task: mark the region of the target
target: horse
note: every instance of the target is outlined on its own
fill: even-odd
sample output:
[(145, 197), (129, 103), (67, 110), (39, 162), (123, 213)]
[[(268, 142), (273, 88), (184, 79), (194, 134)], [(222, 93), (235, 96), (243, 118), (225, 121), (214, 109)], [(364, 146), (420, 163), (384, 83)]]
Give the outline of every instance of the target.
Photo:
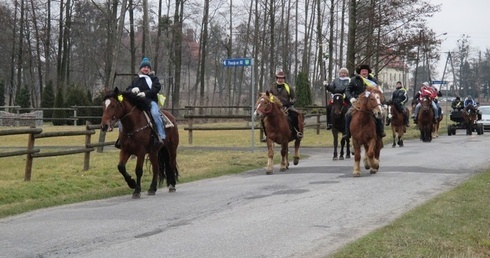
[(440, 123), (443, 119), (444, 117), (444, 113), (443, 115), (442, 111), (438, 119), (437, 118), (433, 126), (432, 137), (432, 138), (436, 138), (439, 137), (439, 133)]
[[(301, 138), (298, 138), (296, 133), (289, 121), (288, 116), (284, 110), (281, 101), (267, 90), (265, 93), (259, 93), (258, 99), (255, 105), (254, 115), (262, 118), (264, 128), (266, 135), (266, 140), (268, 151), (268, 159), (266, 171), (268, 175), (273, 174), (274, 143), (281, 144), (281, 157), (280, 172), (289, 169), (288, 151), (288, 143), (294, 140), (294, 153), (293, 157), (294, 161), (294, 166), (298, 164), (300, 159), (299, 150)], [(299, 132), (303, 133), (303, 115), (298, 111), (299, 128)]]
[(349, 107), (347, 105), (344, 100), (344, 94), (337, 93), (332, 96), (332, 106), (330, 115), (332, 123), (332, 130), (334, 150), (333, 155), (333, 160), (344, 160), (344, 146), (346, 149), (346, 158), (350, 158), (350, 140), (342, 137), (341, 138), (340, 156), (338, 156), (338, 139), (339, 133), (345, 136), (345, 116)]
[(466, 135), (472, 135), (472, 133), (477, 119), (478, 121), (478, 109), (474, 105), (470, 104), (463, 109), (463, 124), (465, 125), (466, 129)]
[(431, 142), (432, 140), (432, 135), (434, 124), (434, 115), (433, 110), (432, 101), (429, 97), (425, 97), (420, 100), (421, 105), (418, 116), (418, 125), (420, 132), (420, 139), (424, 142)]
[[(179, 135), (175, 117), (168, 112), (163, 110), (164, 115), (175, 125), (173, 127), (165, 128), (166, 136), (163, 144), (156, 144), (156, 129), (152, 129), (151, 115), (147, 115), (144, 110), (149, 111), (149, 99), (138, 97), (131, 92), (121, 91), (116, 87), (114, 91), (110, 91), (105, 95), (103, 105), (103, 113), (101, 121), (101, 126), (103, 131), (112, 131), (115, 123), (119, 120), (122, 126), (119, 135), (121, 145), (119, 157), (118, 170), (121, 173), (129, 187), (134, 190), (132, 197), (136, 199), (140, 198), (141, 186), (141, 180), (143, 173), (143, 167), (144, 159), (147, 153), (152, 167), (153, 176), (150, 187), (148, 191), (148, 195), (155, 195), (157, 188), (157, 179), (159, 179), (159, 186), (161, 186), (166, 178), (169, 192), (176, 192), (175, 188), (179, 173), (176, 160), (179, 141)], [(126, 163), (131, 155), (135, 155), (137, 159), (135, 171), (136, 175), (136, 181), (126, 172)]]
[[(406, 131), (406, 126), (403, 112), (400, 112), (395, 106), (396, 104), (391, 101), (388, 106), (389, 112), (391, 115), (391, 127), (393, 138), (393, 142), (392, 147), (395, 148), (398, 143), (399, 148), (404, 146), (403, 139), (404, 134)], [(403, 107), (407, 115), (409, 115), (409, 111), (407, 107)]]
[(384, 99), (382, 91), (376, 87), (368, 87), (365, 92), (360, 94), (352, 112), (352, 119), (350, 125), (351, 136), (354, 150), (354, 165), (353, 176), (359, 178), (360, 174), (361, 147), (364, 146), (365, 154), (363, 160), (365, 169), (369, 169), (371, 174), (375, 174), (379, 168), (379, 163), (380, 151), (383, 146), (382, 138), (377, 134), (376, 127), (376, 119), (381, 119), (383, 114), (383, 105)]

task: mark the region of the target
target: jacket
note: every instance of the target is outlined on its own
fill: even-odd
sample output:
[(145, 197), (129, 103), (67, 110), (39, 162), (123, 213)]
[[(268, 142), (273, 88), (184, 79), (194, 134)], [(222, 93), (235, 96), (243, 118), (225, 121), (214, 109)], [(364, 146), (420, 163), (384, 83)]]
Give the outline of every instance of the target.
[(326, 90), (334, 94), (336, 93), (340, 93), (341, 94), (345, 93), (347, 87), (351, 80), (350, 78), (340, 79), (340, 77), (336, 77), (332, 82), (332, 83), (326, 86)]
[(275, 96), (279, 98), (284, 107), (288, 107), (293, 106), (296, 100), (295, 91), (289, 84), (285, 83), (282, 85), (278, 85), (277, 83), (273, 83), (270, 88), (270, 92)]
[(407, 91), (404, 87), (397, 89), (392, 93), (392, 101), (402, 105), (406, 105), (405, 104), (408, 100)]
[(158, 78), (153, 74), (151, 73), (147, 75), (140, 74), (136, 77), (133, 80), (130, 86), (128, 86), (126, 90), (129, 91), (133, 88), (137, 87), (140, 91), (145, 93), (146, 98), (150, 99), (158, 103), (158, 99), (157, 95), (159, 91), (160, 91), (162, 86), (161, 85)]
[[(360, 75), (354, 75), (356, 76), (352, 77), (350, 83), (347, 85), (345, 93), (348, 100), (352, 98), (356, 98), (357, 99), (359, 95), (365, 91), (367, 86), (365, 85), (364, 81)], [(377, 84), (377, 79), (370, 75), (369, 75), (367, 79), (371, 80)]]

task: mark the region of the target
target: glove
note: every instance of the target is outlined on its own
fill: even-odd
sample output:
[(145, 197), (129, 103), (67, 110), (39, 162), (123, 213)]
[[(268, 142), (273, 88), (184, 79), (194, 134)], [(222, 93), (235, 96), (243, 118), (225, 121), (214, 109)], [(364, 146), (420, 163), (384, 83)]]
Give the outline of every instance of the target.
[(135, 87), (131, 89), (131, 92), (134, 94), (138, 94), (140, 91), (141, 90), (137, 87)]
[(143, 92), (141, 92), (136, 95), (139, 97), (145, 98), (146, 94)]
[(351, 98), (350, 101), (353, 106), (357, 101), (355, 98)]
[(325, 81), (323, 81), (323, 85), (326, 86), (328, 85), (328, 83), (325, 79)]

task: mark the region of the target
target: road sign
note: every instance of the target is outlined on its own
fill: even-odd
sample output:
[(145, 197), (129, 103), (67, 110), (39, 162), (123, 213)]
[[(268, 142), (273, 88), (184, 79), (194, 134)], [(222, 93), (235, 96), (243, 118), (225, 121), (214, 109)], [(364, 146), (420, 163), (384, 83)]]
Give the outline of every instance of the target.
[(431, 84), (447, 84), (447, 81), (431, 81)]
[(223, 65), (226, 66), (251, 66), (252, 64), (251, 58), (235, 58), (231, 59), (226, 59), (223, 61)]

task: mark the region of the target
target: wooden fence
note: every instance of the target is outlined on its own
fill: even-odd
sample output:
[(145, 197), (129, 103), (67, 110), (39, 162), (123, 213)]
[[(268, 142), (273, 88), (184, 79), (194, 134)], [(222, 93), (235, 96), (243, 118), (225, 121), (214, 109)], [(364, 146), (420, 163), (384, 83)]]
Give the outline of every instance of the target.
[[(224, 130), (252, 130), (251, 121), (251, 107), (237, 106), (224, 107), (214, 106), (185, 106), (191, 114), (185, 115), (184, 117), (187, 121), (187, 127), (184, 127), (184, 131), (188, 131), (188, 138), (189, 144), (193, 144), (193, 131), (211, 130), (215, 131)], [(317, 135), (319, 134), (323, 123), (322, 122), (321, 118), (325, 116), (326, 111), (326, 107), (318, 106), (314, 106), (310, 107), (307, 107), (300, 109), (304, 115), (305, 119), (312, 118), (316, 119), (314, 123), (306, 123), (305, 127), (315, 127)], [(197, 120), (203, 123), (207, 122), (212, 119), (219, 121), (234, 120), (243, 120), (247, 122), (244, 126), (224, 127), (214, 126), (216, 127), (204, 126), (195, 126)], [(214, 114), (213, 109), (222, 109), (224, 108), (243, 109), (243, 114), (224, 115), (220, 114)], [(259, 122), (258, 124), (254, 124), (254, 129), (260, 129), (260, 139), (264, 139), (264, 132)], [(249, 114), (245, 114), (247, 111)]]
[[(30, 181), (32, 172), (32, 166), (34, 158), (50, 157), (75, 154), (84, 153), (84, 163), (83, 170), (88, 170), (90, 163), (90, 154), (94, 149), (95, 147), (99, 147), (98, 152), (103, 152), (101, 147), (114, 144), (114, 142), (104, 142), (105, 134), (101, 133), (101, 137), (97, 143), (91, 143), (91, 136), (96, 133), (94, 129), (100, 129), (101, 125), (92, 125), (87, 122), (86, 126), (86, 130), (74, 131), (48, 132), (43, 133), (41, 128), (34, 128), (36, 127), (14, 129), (0, 130), (0, 136), (4, 136), (20, 134), (28, 134), (29, 136), (26, 149), (24, 150), (5, 152), (0, 153), (0, 158), (10, 157), (15, 156), (26, 155), (26, 162), (24, 180), (26, 181)], [(56, 151), (41, 151), (41, 149), (35, 146), (35, 139), (54, 137), (77, 136), (79, 135), (85, 135), (85, 143), (79, 147), (75, 149)]]

